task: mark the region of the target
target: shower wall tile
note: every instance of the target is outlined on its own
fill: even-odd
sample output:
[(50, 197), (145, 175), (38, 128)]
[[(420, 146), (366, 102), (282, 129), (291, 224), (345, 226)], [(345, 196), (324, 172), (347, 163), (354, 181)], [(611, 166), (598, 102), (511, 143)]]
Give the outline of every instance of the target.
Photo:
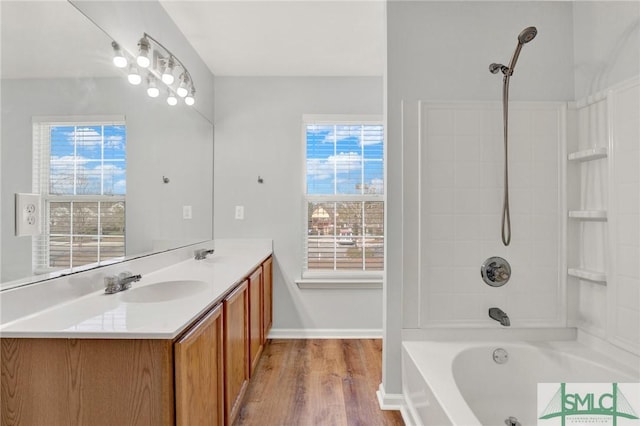
[(607, 285), (572, 279), (573, 292), (570, 294), (578, 300), (568, 302), (574, 307), (571, 313), (573, 322), (584, 331), (606, 340), (640, 356), (640, 172), (640, 79), (636, 77), (588, 98), (602, 99), (590, 104), (580, 101), (576, 116), (576, 140), (571, 142), (573, 151), (596, 147), (609, 147), (609, 158), (576, 165), (577, 173), (568, 180), (568, 192), (579, 191), (579, 196), (568, 200), (570, 208), (607, 210), (608, 216), (607, 222), (582, 222), (571, 225), (573, 239), (568, 248), (567, 258), (576, 264), (587, 269), (607, 271)]
[[(420, 326), (495, 326), (495, 322), (487, 317), (489, 307), (498, 306), (510, 315), (513, 326), (557, 325), (560, 318), (559, 263), (559, 156), (561, 141), (561, 107), (559, 103), (531, 104), (511, 103), (509, 167), (512, 234), (512, 245), (504, 247), (500, 239), (503, 198), (503, 161), (502, 108), (500, 103), (425, 103), (421, 104), (421, 129), (423, 149), (419, 167), (422, 171), (420, 215), (421, 277)], [(511, 282), (500, 288), (488, 287), (480, 277), (480, 265), (490, 256), (501, 256), (509, 261), (513, 270)]]
[(611, 241), (613, 257), (612, 264), (613, 275), (610, 280), (609, 326), (607, 332), (610, 340), (635, 353), (640, 355), (640, 175), (638, 171), (640, 166), (640, 78), (636, 78), (613, 90), (611, 94), (611, 133), (613, 137), (612, 174), (612, 196), (613, 211), (610, 219), (614, 228)]

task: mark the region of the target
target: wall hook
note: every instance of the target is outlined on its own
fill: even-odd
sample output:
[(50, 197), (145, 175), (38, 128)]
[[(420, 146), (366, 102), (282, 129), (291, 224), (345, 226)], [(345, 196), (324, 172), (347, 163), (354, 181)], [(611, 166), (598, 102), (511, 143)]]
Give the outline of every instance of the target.
[(171, 181), (170, 180), (168, 177), (164, 176), (163, 177), (163, 183), (167, 184)]
[(262, 177), (260, 176), (258, 176), (257, 182), (261, 184), (265, 182), (264, 181)]

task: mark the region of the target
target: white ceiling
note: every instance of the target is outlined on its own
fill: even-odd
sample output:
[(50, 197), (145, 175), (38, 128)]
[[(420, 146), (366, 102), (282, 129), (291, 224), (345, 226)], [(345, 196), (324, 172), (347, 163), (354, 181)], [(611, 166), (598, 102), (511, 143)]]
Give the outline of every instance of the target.
[(384, 2), (379, 0), (366, 0), (310, 1), (300, 0), (278, 1), (160, 0), (161, 4), (214, 74), (220, 76), (379, 76), (383, 75), (385, 39)]

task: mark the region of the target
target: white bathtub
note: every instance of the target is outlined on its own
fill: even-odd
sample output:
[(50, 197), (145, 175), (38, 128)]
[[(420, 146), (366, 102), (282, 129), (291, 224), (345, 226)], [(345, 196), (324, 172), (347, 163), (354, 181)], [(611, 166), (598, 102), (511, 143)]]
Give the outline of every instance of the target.
[[(465, 342), (409, 341), (403, 343), (402, 360), (403, 390), (406, 406), (403, 413), (408, 424), (441, 426), (448, 425), (466, 426), (477, 425), (505, 425), (504, 420), (511, 416), (516, 417), (522, 426), (532, 426), (537, 424), (537, 384), (566, 382), (635, 383), (640, 381), (640, 371), (631, 367), (619, 364), (575, 341), (551, 342)], [(493, 351), (498, 348), (504, 348), (509, 355), (506, 363), (498, 364), (493, 359)]]

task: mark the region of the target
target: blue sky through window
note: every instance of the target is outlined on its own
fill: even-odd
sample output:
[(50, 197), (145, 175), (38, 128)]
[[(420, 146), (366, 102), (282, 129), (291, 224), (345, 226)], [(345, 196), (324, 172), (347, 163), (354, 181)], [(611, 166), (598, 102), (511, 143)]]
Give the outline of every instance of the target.
[(306, 175), (308, 195), (338, 195), (383, 194), (384, 170), (383, 160), (384, 150), (382, 125), (328, 125), (319, 124), (306, 126), (306, 154), (307, 164)]
[(50, 193), (58, 195), (124, 195), (126, 191), (126, 125), (85, 125), (73, 126), (61, 125), (51, 127), (50, 140)]

